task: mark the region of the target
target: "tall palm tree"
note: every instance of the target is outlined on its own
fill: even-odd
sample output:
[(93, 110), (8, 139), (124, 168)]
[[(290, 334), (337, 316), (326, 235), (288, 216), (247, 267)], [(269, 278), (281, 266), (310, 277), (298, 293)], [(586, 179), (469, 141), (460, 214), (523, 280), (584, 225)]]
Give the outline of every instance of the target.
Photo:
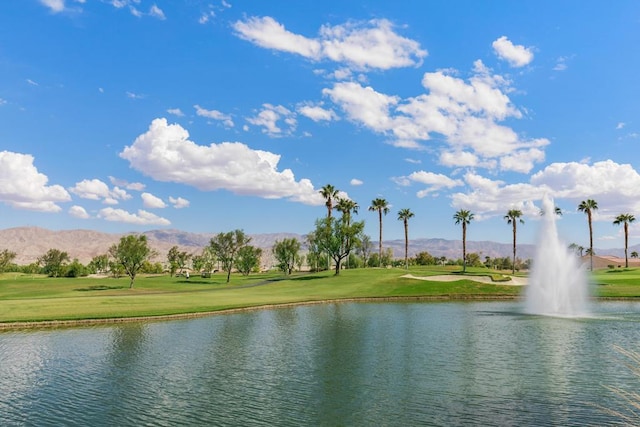
[(338, 198), (339, 191), (331, 184), (327, 184), (320, 189), (319, 192), (325, 200), (326, 202), (325, 204), (327, 208), (327, 218), (331, 218), (333, 208), (334, 208), (333, 204), (334, 200)]
[(336, 205), (335, 204), (335, 209), (342, 213), (344, 219), (347, 226), (350, 226), (351, 213), (357, 214), (359, 207), (358, 203), (350, 199), (346, 198), (338, 197)]
[(408, 269), (408, 220), (413, 217), (414, 217), (414, 213), (409, 209), (405, 208), (406, 209), (401, 209), (398, 213), (398, 220), (402, 220), (404, 225), (405, 243), (405, 269)]
[(508, 224), (512, 224), (513, 240), (513, 257), (512, 274), (515, 274), (516, 252), (516, 245), (517, 223), (519, 222), (524, 225), (524, 220), (521, 218), (523, 214), (521, 210), (515, 209), (510, 209), (504, 217)]
[(633, 214), (626, 213), (624, 214), (620, 214), (614, 219), (613, 224), (616, 225), (624, 224), (625, 249), (625, 268), (628, 268), (628, 225), (636, 220)]
[(389, 211), (389, 207), (388, 203), (385, 199), (381, 198), (375, 198), (372, 202), (368, 209), (370, 211), (377, 211), (379, 218), (379, 268), (382, 264), (382, 247), (383, 225), (382, 218), (383, 214), (386, 215)]
[(583, 202), (582, 200), (578, 206), (578, 210), (582, 212), (586, 213), (588, 219), (589, 231), (589, 236), (590, 244), (589, 248), (590, 264), (590, 270), (593, 271), (593, 239), (592, 216), (593, 212), (598, 209), (598, 205), (596, 201), (592, 199), (588, 199)]
[(456, 224), (462, 224), (462, 233), (463, 255), (463, 272), (466, 272), (466, 235), (467, 225), (474, 219), (474, 214), (467, 210), (461, 209), (454, 214), (453, 218)]

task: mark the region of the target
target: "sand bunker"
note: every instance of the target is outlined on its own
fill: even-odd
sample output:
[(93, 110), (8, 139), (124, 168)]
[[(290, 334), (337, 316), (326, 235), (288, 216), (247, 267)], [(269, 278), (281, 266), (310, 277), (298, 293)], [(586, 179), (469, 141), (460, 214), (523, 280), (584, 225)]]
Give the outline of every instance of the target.
[(411, 274), (407, 274), (401, 277), (427, 281), (450, 282), (464, 280), (468, 280), (483, 283), (512, 286), (522, 286), (527, 284), (528, 278), (511, 276), (511, 280), (502, 282), (493, 282), (490, 277), (486, 276), (457, 275), (446, 275), (424, 276), (415, 276)]

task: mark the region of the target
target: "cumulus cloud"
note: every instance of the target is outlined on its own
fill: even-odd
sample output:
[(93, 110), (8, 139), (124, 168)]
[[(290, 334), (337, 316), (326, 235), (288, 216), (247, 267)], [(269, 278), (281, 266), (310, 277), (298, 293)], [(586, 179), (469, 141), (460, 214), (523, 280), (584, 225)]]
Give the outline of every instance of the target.
[(63, 0), (40, 0), (40, 3), (47, 7), (52, 11), (50, 12), (57, 13), (62, 12), (65, 8), (65, 1)]
[(86, 179), (77, 183), (76, 183), (74, 187), (69, 188), (69, 191), (84, 199), (95, 200), (103, 200), (103, 203), (108, 204), (118, 204), (118, 200), (127, 200), (132, 197), (123, 189), (116, 186), (110, 189), (108, 185), (99, 179)]
[(502, 36), (493, 42), (492, 45), (494, 51), (499, 58), (505, 60), (513, 67), (522, 67), (531, 63), (534, 57), (532, 50), (521, 45), (514, 45), (506, 36)]
[(61, 185), (47, 185), (48, 177), (38, 171), (34, 164), (34, 157), (26, 154), (4, 151), (0, 152), (0, 201), (15, 208), (47, 212), (59, 212), (62, 208), (57, 204), (71, 200), (70, 194)]
[(137, 182), (132, 183), (125, 180), (116, 178), (112, 176), (109, 176), (110, 183), (118, 187), (123, 187), (128, 190), (137, 191), (142, 191), (146, 188), (145, 184)]
[(337, 115), (333, 110), (323, 108), (317, 105), (303, 105), (297, 108), (297, 112), (306, 117), (307, 117), (315, 122), (324, 121), (331, 121), (339, 119)]
[(172, 224), (169, 220), (158, 216), (145, 210), (139, 210), (134, 214), (121, 209), (116, 209), (110, 207), (99, 210), (98, 217), (107, 221), (120, 222), (139, 225), (160, 225), (164, 226)]
[(469, 191), (452, 194), (452, 206), (457, 209), (470, 209), (485, 217), (504, 215), (504, 212), (512, 206), (521, 209), (527, 215), (537, 215), (540, 208), (533, 206), (545, 195), (555, 198), (556, 204), (566, 203), (576, 209), (580, 201), (591, 198), (597, 201), (599, 205), (597, 220), (609, 221), (619, 213), (640, 211), (640, 175), (630, 164), (619, 164), (611, 160), (588, 164), (575, 162), (561, 163), (553, 163), (531, 176), (529, 182), (508, 184), (500, 180), (493, 180), (471, 172), (467, 173), (463, 178)]
[(208, 110), (203, 108), (198, 105), (194, 105), (194, 107), (198, 116), (204, 117), (218, 121), (220, 121), (227, 127), (233, 127), (234, 123), (230, 115), (227, 115), (216, 110)]
[(166, 203), (160, 198), (148, 192), (145, 192), (140, 195), (143, 201), (143, 206), (147, 208), (161, 209), (167, 207)]
[(206, 191), (225, 189), (236, 194), (256, 196), (271, 199), (281, 198), (312, 205), (323, 205), (323, 200), (308, 179), (295, 180), (293, 173), (289, 168), (278, 172), (277, 168), (280, 156), (270, 152), (252, 149), (244, 144), (236, 142), (227, 142), (202, 146), (190, 141), (188, 132), (178, 124), (169, 125), (165, 118), (153, 120), (147, 132), (138, 136), (132, 145), (126, 147), (119, 156), (129, 161), (131, 167), (158, 181), (182, 183)]
[(345, 24), (333, 26), (327, 25), (322, 26), (317, 37), (310, 38), (291, 32), (272, 18), (268, 17), (252, 17), (234, 23), (233, 27), (238, 37), (265, 48), (297, 54), (314, 61), (329, 60), (346, 65), (357, 70), (385, 69), (420, 65), (427, 53), (416, 41), (400, 36), (395, 32), (393, 23), (385, 19), (376, 19), (365, 22), (349, 22)]
[(354, 178), (350, 180), (350, 185), (355, 186), (359, 186), (363, 185), (363, 181), (359, 179)]
[(455, 187), (464, 185), (463, 181), (459, 180), (455, 180), (445, 175), (421, 170), (410, 174), (409, 176), (396, 178), (395, 181), (400, 185), (407, 186), (412, 182), (426, 185), (426, 188), (417, 192), (416, 194), (420, 199), (430, 194), (435, 193), (443, 189), (450, 189)]
[(181, 197), (173, 198), (175, 197), (169, 197), (169, 201), (173, 206), (174, 208), (179, 209), (189, 207), (190, 203), (189, 201)]
[[(248, 122), (256, 126), (262, 127), (262, 132), (272, 137), (279, 137), (292, 134), (295, 130), (297, 126), (296, 114), (283, 106), (279, 105), (275, 106), (267, 103), (268, 104), (263, 104), (263, 109), (258, 112), (256, 116), (252, 117), (246, 118)], [(280, 121), (282, 124), (278, 125)]]
[(82, 207), (77, 205), (73, 205), (69, 210), (68, 213), (72, 216), (76, 218), (83, 219), (87, 219), (90, 217), (86, 210)]
[(550, 143), (546, 138), (528, 139), (500, 123), (507, 120), (522, 118), (522, 114), (513, 104), (508, 95), (512, 90), (510, 82), (501, 76), (493, 74), (481, 61), (475, 61), (472, 76), (467, 80), (456, 77), (450, 69), (424, 73), (422, 81), (426, 93), (404, 99), (379, 92), (370, 86), (364, 86), (355, 82), (336, 82), (332, 88), (323, 89), (323, 94), (344, 111), (348, 119), (378, 133), (388, 136), (394, 146), (409, 148), (424, 148), (425, 141), (436, 140), (432, 143), (440, 150), (440, 162), (444, 165), (454, 167), (480, 167), (493, 168), (497, 166), (506, 171), (529, 172), (537, 162), (544, 160), (544, 147)]
[(179, 108), (175, 108), (173, 109), (167, 109), (167, 111), (168, 113), (179, 117), (183, 117), (184, 115), (184, 113)]

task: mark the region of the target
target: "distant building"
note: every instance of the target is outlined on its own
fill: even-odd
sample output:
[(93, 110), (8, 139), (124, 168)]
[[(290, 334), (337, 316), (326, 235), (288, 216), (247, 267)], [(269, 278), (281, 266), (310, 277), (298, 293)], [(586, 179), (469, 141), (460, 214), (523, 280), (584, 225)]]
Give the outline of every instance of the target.
[[(593, 269), (605, 269), (611, 266), (615, 268), (625, 268), (625, 261), (624, 257), (620, 257), (608, 255), (599, 256), (594, 254), (593, 259)], [(640, 258), (633, 258), (629, 257), (628, 262), (629, 268), (640, 268)], [(589, 267), (590, 263), (590, 259), (589, 255), (585, 255), (581, 257), (581, 263)]]

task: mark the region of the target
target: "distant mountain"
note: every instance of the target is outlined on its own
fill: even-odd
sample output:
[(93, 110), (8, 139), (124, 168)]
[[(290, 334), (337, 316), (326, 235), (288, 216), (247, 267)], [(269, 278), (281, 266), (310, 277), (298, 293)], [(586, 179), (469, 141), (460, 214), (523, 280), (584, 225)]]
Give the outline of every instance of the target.
[[(54, 248), (67, 252), (72, 260), (76, 258), (86, 265), (93, 257), (106, 253), (109, 247), (118, 241), (124, 234), (106, 233), (89, 230), (68, 230), (54, 231), (37, 227), (19, 227), (0, 230), (0, 249), (9, 249), (17, 254), (16, 264), (30, 264), (50, 249)], [(215, 234), (209, 233), (193, 233), (177, 230), (152, 230), (143, 233), (148, 239), (150, 246), (158, 252), (157, 261), (165, 261), (168, 250), (173, 246), (178, 246), (180, 250), (199, 254)], [(409, 256), (425, 251), (436, 257), (444, 256), (451, 259), (460, 258), (462, 253), (462, 240), (430, 239), (420, 238), (410, 240)], [(477, 252), (483, 260), (486, 255), (492, 258), (511, 256), (513, 245), (488, 241), (467, 241), (467, 253)], [(252, 244), (263, 249), (266, 256), (277, 239), (296, 238), (303, 242), (304, 236), (292, 233), (251, 234)], [(404, 257), (404, 239), (383, 241), (383, 247), (392, 249), (396, 257)], [(517, 246), (517, 256), (523, 259), (534, 258), (535, 245), (523, 244)], [(624, 256), (624, 249), (599, 250), (595, 247), (594, 252), (598, 255)], [(629, 253), (635, 251), (640, 252), (640, 244), (629, 248)], [(376, 251), (378, 242), (373, 242)]]

